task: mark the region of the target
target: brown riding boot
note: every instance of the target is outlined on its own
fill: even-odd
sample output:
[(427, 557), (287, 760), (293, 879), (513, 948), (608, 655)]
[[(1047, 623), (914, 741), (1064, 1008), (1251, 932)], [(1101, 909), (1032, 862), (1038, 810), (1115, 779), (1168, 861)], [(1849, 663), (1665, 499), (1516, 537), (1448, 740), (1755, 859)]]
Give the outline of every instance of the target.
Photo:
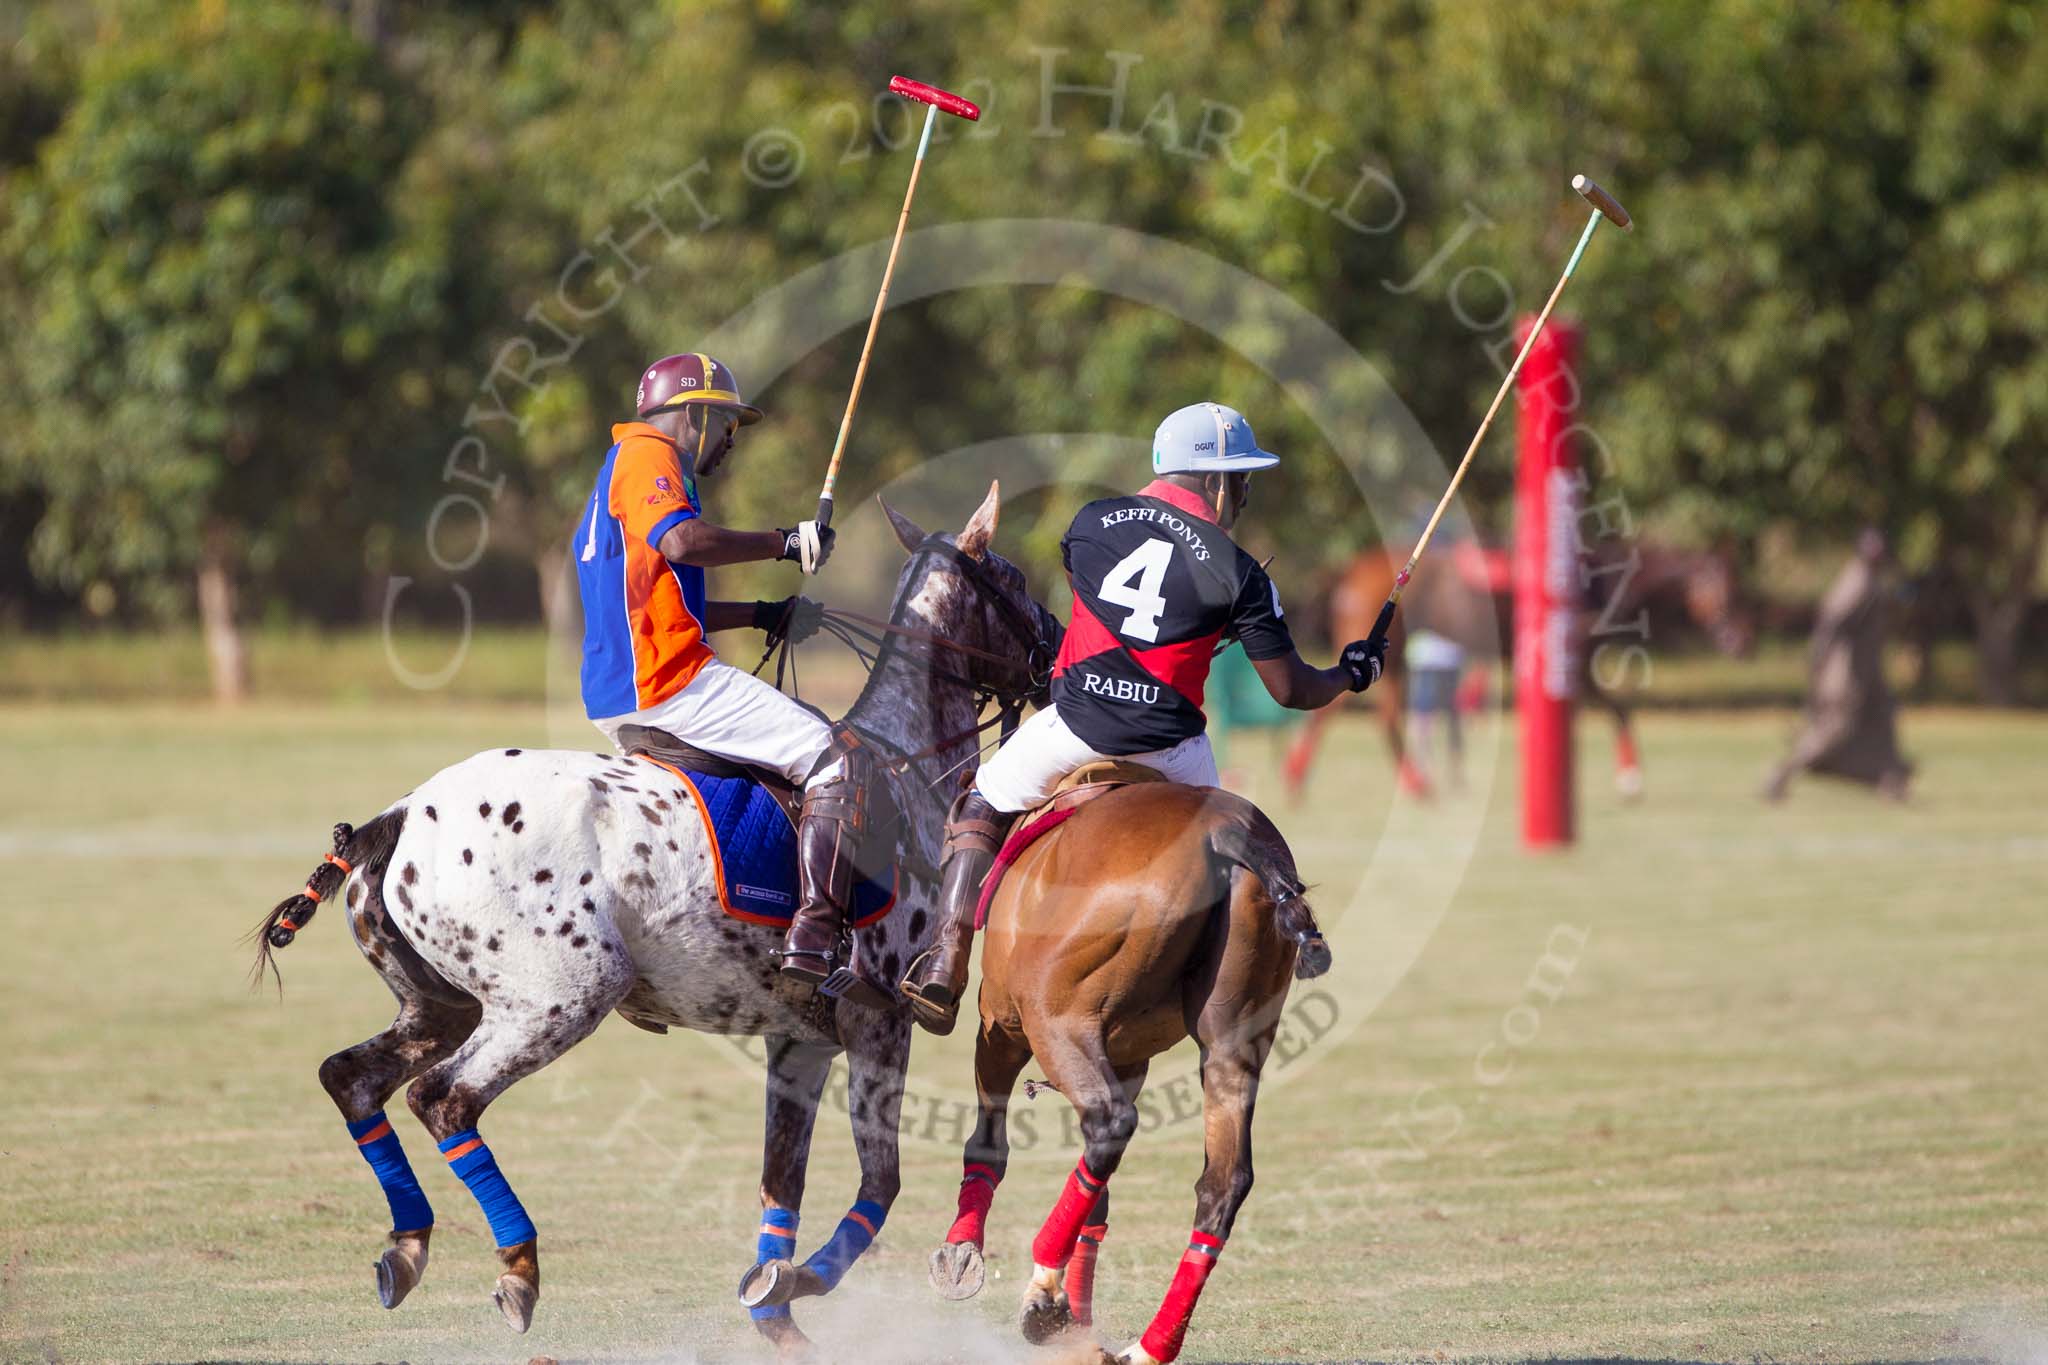
[(840, 755), (845, 765), (844, 775), (805, 789), (798, 827), (799, 906), (785, 935), (781, 975), (815, 985), (826, 980), (842, 963), (839, 959), (861, 836), (865, 829), (864, 800), (871, 760), (865, 748), (853, 748)]
[(950, 1033), (956, 1024), (958, 1005), (967, 985), (975, 916), (980, 890), (1013, 818), (996, 810), (971, 788), (956, 800), (945, 830), (938, 933), (932, 945), (912, 961), (901, 987), (918, 1025), (941, 1037)]

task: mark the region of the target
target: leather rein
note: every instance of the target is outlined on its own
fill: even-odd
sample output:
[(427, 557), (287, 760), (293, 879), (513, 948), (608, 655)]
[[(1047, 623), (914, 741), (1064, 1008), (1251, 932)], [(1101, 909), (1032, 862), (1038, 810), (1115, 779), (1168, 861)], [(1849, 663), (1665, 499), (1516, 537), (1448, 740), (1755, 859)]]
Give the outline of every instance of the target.
[[(989, 575), (984, 565), (936, 534), (927, 536), (911, 554), (912, 567), (929, 557), (941, 558), (973, 586), (979, 599), (994, 608), (1018, 653), (997, 653), (928, 631), (837, 608), (824, 608), (818, 629), (849, 647), (871, 676), (891, 651), (903, 652), (907, 644), (924, 648), (926, 667), (933, 677), (968, 689), (974, 694), (977, 724), (943, 738), (914, 753), (900, 753), (884, 766), (899, 776), (919, 768), (924, 761), (1000, 725), (1004, 741), (1016, 730), (1026, 701), (1046, 694), (1062, 628), (1049, 611), (1032, 601), (1032, 614), (1017, 605)], [(782, 689), (786, 675), (793, 695), (796, 682), (792, 650), (786, 643), (787, 618), (771, 635), (756, 674), (780, 651), (775, 682)], [(979, 661), (1008, 671), (1019, 680), (1007, 686), (981, 682), (940, 662), (948, 654)], [(925, 782), (934, 788), (981, 753), (979, 743), (967, 757)], [(919, 579), (912, 573), (905, 578), (904, 594)], [(992, 701), (998, 708), (995, 715), (980, 720)], [(901, 593), (890, 614), (901, 607)]]

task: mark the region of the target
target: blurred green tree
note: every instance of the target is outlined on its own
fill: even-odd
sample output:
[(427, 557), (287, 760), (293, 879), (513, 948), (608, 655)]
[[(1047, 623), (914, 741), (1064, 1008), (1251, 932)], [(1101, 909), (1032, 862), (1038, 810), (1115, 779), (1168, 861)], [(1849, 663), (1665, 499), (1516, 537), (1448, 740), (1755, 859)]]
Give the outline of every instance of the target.
[[(1376, 370), (1441, 457), (1460, 453), (1506, 362), (1514, 316), (1540, 303), (1584, 214), (1563, 186), (1581, 168), (1607, 178), (1639, 214), (1637, 234), (1594, 251), (1565, 307), (1586, 321), (1582, 395), (1597, 497), (1625, 496), (1630, 529), (1747, 541), (1790, 522), (1821, 547), (1872, 521), (1888, 526), (1908, 566), (1936, 574), (1975, 631), (1986, 696), (2009, 696), (2044, 550), (2048, 196), (2048, 28), (2030, 5), (1996, 0), (1812, 8), (1752, 0), (1559, 0), (1535, 10), (1406, 0), (963, 7), (940, 0), (847, 0), (842, 5), (346, 0), (315, 9), (105, 0), (112, 14), (86, 63), (10, 60), (0, 92), (0, 156), (37, 164), (9, 182), (0, 295), (31, 319), (0, 352), (27, 414), (0, 434), (17, 485), (41, 507), (34, 563), (64, 584), (191, 573), (216, 633), (237, 572), (303, 607), (320, 576), (286, 560), (365, 544), (363, 581), (400, 570), (462, 440), (488, 447), (491, 545), (533, 563), (550, 620), (573, 620), (563, 549), (589, 479), (643, 361), (702, 339), (801, 272), (888, 239), (920, 114), (879, 93), (896, 70), (961, 89), (988, 107), (983, 125), (943, 124), (911, 225), (1068, 219), (1146, 234), (1252, 275), (1186, 281), (1220, 336), (1081, 280), (900, 299), (882, 328), (845, 475), (845, 503), (940, 452), (1021, 433), (1108, 433), (1142, 440), (1165, 410), (1210, 395), (1238, 403), (1288, 463), (1262, 483), (1250, 534), (1303, 607), (1320, 568), (1407, 523), (1384, 481), (1431, 476), (1380, 409), (1341, 433), (1317, 429), (1309, 401), (1370, 396)], [(710, 494), (717, 517), (760, 526), (803, 515), (833, 437), (864, 329), (850, 323), (771, 383), (732, 360), (770, 414)], [(1364, 360), (1323, 373), (1272, 365), (1275, 298), (1325, 320)], [(1009, 530), (1047, 584), (1074, 488), (1017, 506)], [(1502, 429), (1466, 484), (1474, 519), (1501, 536), (1512, 458)], [(1071, 480), (1123, 484), (1144, 474), (1085, 456)], [(788, 590), (786, 574), (747, 570), (732, 587)]]
[(252, 4), (169, 10), (126, 28), (91, 53), (61, 127), (43, 143), (34, 175), (10, 191), (17, 213), (3, 240), (15, 276), (31, 283), (35, 305), (15, 351), (30, 421), (18, 448), (49, 503), (30, 550), (38, 569), (73, 587), (102, 575), (163, 585), (171, 575), (190, 574), (221, 699), (240, 697), (247, 675), (237, 622), (240, 579), (291, 555), (352, 488), (376, 485), (390, 447), (369, 438), (407, 397), (403, 371), (387, 362), (435, 321), (446, 252), (433, 234), (409, 235), (397, 206), (407, 156), (423, 132), (416, 99), (345, 29), (320, 9), (262, 0)]
[(1642, 46), (1658, 99), (1632, 127), (1641, 177), (1624, 176), (1645, 226), (1629, 249), (1593, 260), (1575, 304), (1591, 316), (1588, 371), (1615, 379), (1593, 409), (1613, 447), (1620, 484), (1673, 520), (1748, 536), (1789, 520), (1811, 539), (1836, 543), (1865, 523), (1889, 529), (1905, 564), (1956, 595), (1975, 626), (1981, 692), (1992, 702), (2016, 699), (2021, 628), (2040, 576), (2048, 500), (2048, 186), (2039, 169), (2048, 144), (2048, 25), (2034, 5), (1961, 0), (1954, 4), (1818, 9), (1764, 4), (1662, 6)]

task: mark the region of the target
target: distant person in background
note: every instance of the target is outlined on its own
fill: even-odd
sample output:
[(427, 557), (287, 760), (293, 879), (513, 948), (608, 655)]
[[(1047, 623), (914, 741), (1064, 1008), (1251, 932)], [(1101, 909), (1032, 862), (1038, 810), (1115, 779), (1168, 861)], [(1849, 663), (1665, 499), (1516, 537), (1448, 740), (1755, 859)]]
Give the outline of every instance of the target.
[[(1408, 699), (1409, 752), (1427, 779), (1442, 781), (1451, 791), (1463, 788), (1462, 760), (1463, 750), (1458, 688), (1467, 663), (1466, 650), (1453, 640), (1425, 627), (1408, 631), (1404, 655), (1409, 680)], [(1440, 720), (1446, 736), (1443, 763), (1439, 770), (1436, 754), (1436, 732)]]
[(1896, 728), (1896, 702), (1883, 676), (1882, 657), (1889, 629), (1890, 587), (1886, 573), (1887, 549), (1881, 532), (1867, 528), (1858, 539), (1855, 557), (1843, 568), (1821, 601), (1810, 650), (1809, 692), (1800, 730), (1787, 757), (1775, 768), (1762, 793), (1767, 800), (1782, 800), (1795, 773), (1805, 772), (1842, 778), (1868, 785), (1896, 801), (1905, 799), (1912, 769), (1899, 750)]

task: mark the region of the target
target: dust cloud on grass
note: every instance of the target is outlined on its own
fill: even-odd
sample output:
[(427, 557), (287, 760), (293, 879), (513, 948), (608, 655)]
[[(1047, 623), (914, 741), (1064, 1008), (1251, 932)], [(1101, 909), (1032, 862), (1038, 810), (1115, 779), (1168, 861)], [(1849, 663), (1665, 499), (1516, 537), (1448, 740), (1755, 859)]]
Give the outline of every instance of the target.
[[(937, 1298), (919, 1276), (914, 1284), (906, 1274), (867, 1279), (853, 1274), (827, 1297), (798, 1300), (791, 1307), (797, 1322), (814, 1343), (811, 1365), (1098, 1365), (1098, 1349), (1087, 1333), (1078, 1330), (1056, 1346), (1034, 1347), (1025, 1343), (1011, 1319), (992, 1320), (981, 1303), (948, 1303)], [(722, 1343), (662, 1358), (662, 1365), (727, 1365), (737, 1359), (770, 1360), (773, 1354), (764, 1344), (735, 1349)], [(1007, 1311), (1021, 1295), (1023, 1283), (1007, 1279), (991, 1282), (979, 1299), (995, 1298)], [(1126, 1343), (1104, 1338), (1101, 1346), (1114, 1352)]]
[(1994, 1311), (1972, 1315), (1961, 1323), (1958, 1331), (1959, 1345), (1965, 1352), (2008, 1365), (2048, 1365), (2048, 1324), (2015, 1311)]

